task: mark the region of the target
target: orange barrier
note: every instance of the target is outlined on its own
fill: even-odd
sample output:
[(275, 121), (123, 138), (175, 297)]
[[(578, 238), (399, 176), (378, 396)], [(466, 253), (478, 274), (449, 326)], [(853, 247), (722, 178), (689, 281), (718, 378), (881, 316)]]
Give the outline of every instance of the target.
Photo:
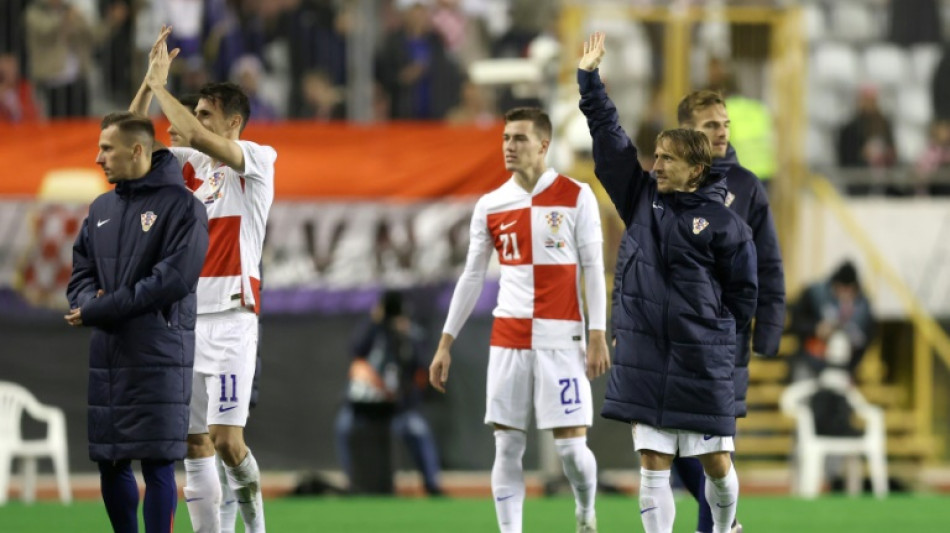
[[(275, 187), (277, 199), (312, 198), (410, 200), (481, 194), (499, 186), (508, 176), (503, 165), (501, 124), (489, 128), (452, 126), (436, 123), (390, 123), (370, 126), (289, 122), (276, 125), (251, 124), (245, 132), (243, 138), (273, 146), (278, 152)], [(0, 161), (6, 170), (0, 182), (0, 195), (36, 195), (43, 178), (49, 171), (64, 168), (97, 168), (95, 162), (99, 129), (98, 120), (18, 125), (0, 125)], [(166, 124), (156, 120), (159, 138), (167, 142)]]

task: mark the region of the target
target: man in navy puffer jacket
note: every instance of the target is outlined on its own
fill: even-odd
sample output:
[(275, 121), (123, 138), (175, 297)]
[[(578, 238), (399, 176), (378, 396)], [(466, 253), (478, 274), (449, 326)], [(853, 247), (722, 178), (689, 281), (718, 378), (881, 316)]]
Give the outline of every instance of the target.
[(184, 186), (179, 163), (168, 150), (154, 150), (154, 129), (150, 120), (126, 112), (110, 114), (103, 119), (97, 161), (115, 188), (94, 200), (73, 247), (73, 272), (66, 292), (71, 310), (65, 318), (71, 326), (91, 326), (88, 408), (88, 430), (90, 458), (98, 463), (101, 476), (101, 492), (114, 532), (138, 532), (137, 511), (139, 492), (129, 461), (141, 460), (145, 483), (144, 517), (147, 532), (171, 532), (177, 500), (173, 461), (185, 458), (194, 353), (196, 310), (196, 287), (208, 244), (207, 216), (203, 205)]
[(602, 415), (634, 424), (634, 443), (642, 458), (640, 499), (641, 517), (647, 533), (671, 532), (675, 511), (669, 477), (674, 455), (698, 457), (708, 477), (705, 491), (712, 508), (716, 533), (728, 533), (735, 516), (739, 485), (729, 454), (734, 448), (736, 402), (733, 375), (737, 346), (737, 331), (744, 329), (755, 313), (757, 292), (756, 252), (750, 227), (724, 204), (727, 193), (723, 175), (711, 172), (712, 158), (710, 142), (704, 134), (690, 129), (666, 130), (657, 139), (655, 178), (638, 164), (635, 147), (619, 125), (615, 106), (610, 102), (596, 69), (604, 55), (604, 36), (598, 32), (586, 44), (578, 75), (583, 110), (591, 132), (596, 173), (628, 228), (624, 236), (631, 255), (622, 269), (619, 316), (616, 320), (616, 352)]
[[(737, 333), (738, 346), (734, 375), (737, 418), (746, 416), (746, 397), (749, 381), (748, 367), (753, 352), (761, 357), (773, 357), (777, 355), (785, 320), (785, 284), (781, 253), (766, 191), (758, 177), (739, 163), (735, 150), (730, 144), (730, 121), (723, 97), (715, 91), (699, 90), (686, 95), (678, 105), (678, 120), (680, 127), (690, 128), (705, 133), (712, 143), (713, 171), (725, 175), (728, 192), (725, 203), (738, 214), (751, 227), (757, 254), (758, 292), (755, 327), (747, 327)], [(713, 527), (710, 508), (704, 497), (705, 477), (700, 463), (694, 458), (681, 457), (674, 460), (675, 470), (699, 504), (697, 533), (711, 533)], [(624, 265), (629, 256), (628, 246), (621, 245), (618, 255), (614, 287), (613, 316), (618, 317), (620, 276)], [(741, 531), (741, 526), (736, 524), (735, 531)]]

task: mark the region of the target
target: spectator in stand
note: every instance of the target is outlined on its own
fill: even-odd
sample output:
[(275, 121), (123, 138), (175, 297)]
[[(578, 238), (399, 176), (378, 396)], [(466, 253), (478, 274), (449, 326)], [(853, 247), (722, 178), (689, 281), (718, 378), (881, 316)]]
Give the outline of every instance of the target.
[(307, 118), (312, 115), (312, 102), (306, 102), (304, 78), (312, 71), (317, 70), (324, 72), (332, 86), (339, 87), (346, 84), (346, 36), (351, 25), (351, 18), (347, 9), (338, 9), (332, 0), (300, 0), (297, 4), (284, 12), (278, 23), (276, 37), (286, 39), (289, 52), (290, 91), (288, 116), (299, 118)]
[(93, 47), (112, 32), (113, 28), (122, 22), (119, 18), (107, 19), (106, 24), (101, 26), (92, 26), (79, 9), (66, 0), (36, 0), (26, 8), (25, 21), (29, 59), (29, 79), (34, 82), (45, 98), (49, 118), (88, 116), (89, 107), (89, 93), (87, 81)]
[(22, 79), (19, 75), (19, 67), (17, 57), (12, 54), (0, 54), (0, 122), (5, 123), (28, 122), (38, 120), (39, 114), (33, 96), (33, 89), (27, 80)]
[(263, 65), (258, 56), (249, 54), (238, 59), (234, 64), (231, 70), (231, 80), (241, 86), (249, 98), (251, 121), (257, 122), (262, 121), (273, 121), (280, 118), (275, 106), (262, 95), (260, 90), (263, 74)]
[(305, 74), (301, 82), (302, 86), (301, 92), (303, 99), (303, 108), (300, 117), (307, 118), (322, 122), (333, 120), (343, 120), (346, 116), (346, 101), (343, 87), (335, 86), (327, 73), (321, 70), (311, 70)]
[(832, 333), (840, 330), (847, 334), (852, 350), (848, 369), (853, 376), (873, 336), (875, 325), (869, 303), (862, 290), (855, 266), (849, 261), (844, 261), (827, 280), (820, 281), (806, 287), (794, 308), (791, 330), (799, 337), (799, 353), (793, 358), (790, 376), (792, 381), (816, 377), (827, 365), (825, 358), (827, 342)]
[(838, 141), (838, 161), (842, 167), (889, 167), (895, 163), (895, 144), (890, 120), (881, 112), (878, 103), (878, 92), (874, 86), (864, 86), (859, 90), (856, 114), (840, 129)]
[(915, 165), (913, 192), (919, 196), (931, 194), (936, 195), (945, 195), (950, 194), (950, 182), (944, 181), (940, 183), (930, 183), (937, 173), (950, 174), (950, 133), (950, 119), (940, 119), (933, 122), (930, 127), (928, 146), (918, 159)]
[(377, 56), (377, 78), (383, 89), (389, 97), (391, 119), (443, 119), (449, 110), (458, 103), (461, 83), (461, 77), (458, 67), (448, 56), (442, 39), (432, 28), (429, 2), (420, 0), (401, 1), (402, 26), (388, 33), (384, 40)]
[(498, 115), (485, 89), (467, 80), (463, 85), (461, 93), (461, 102), (457, 106), (450, 110), (446, 118), (447, 122), (457, 125), (469, 125), (488, 126), (494, 124), (498, 119)]

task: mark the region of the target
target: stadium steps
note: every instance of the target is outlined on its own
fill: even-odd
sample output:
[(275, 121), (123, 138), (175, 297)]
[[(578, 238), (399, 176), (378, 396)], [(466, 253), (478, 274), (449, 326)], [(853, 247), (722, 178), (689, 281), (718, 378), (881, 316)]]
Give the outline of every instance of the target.
[[(756, 457), (791, 456), (794, 445), (794, 437), (790, 433), (785, 435), (754, 435), (742, 434), (737, 440), (737, 462), (744, 462)], [(887, 453), (889, 458), (896, 458), (921, 459), (936, 452), (936, 440), (932, 437), (924, 437), (916, 435), (888, 435), (887, 442)]]

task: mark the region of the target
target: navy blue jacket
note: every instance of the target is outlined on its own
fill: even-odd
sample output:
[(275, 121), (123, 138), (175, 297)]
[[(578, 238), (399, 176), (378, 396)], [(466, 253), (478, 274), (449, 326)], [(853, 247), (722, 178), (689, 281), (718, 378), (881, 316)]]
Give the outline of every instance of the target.
[[(66, 292), (71, 308), (80, 308), (83, 325), (92, 327), (88, 384), (88, 430), (90, 457), (96, 462), (129, 459), (177, 460), (185, 457), (194, 355), (196, 304), (195, 290), (208, 245), (208, 225), (205, 207), (184, 187), (180, 166), (168, 150), (153, 152), (151, 171), (141, 179), (119, 182), (113, 190), (100, 196), (92, 203), (73, 248), (73, 272)], [(96, 298), (98, 289), (106, 293)]]
[(750, 227), (724, 204), (727, 193), (723, 175), (713, 174), (704, 186), (692, 193), (659, 194), (655, 179), (639, 165), (633, 143), (620, 127), (615, 106), (609, 99), (597, 72), (578, 71), (581, 105), (592, 135), (596, 175), (610, 196), (626, 226), (624, 238), (631, 253), (622, 270), (619, 300), (620, 310), (615, 322), (616, 348), (602, 415), (608, 418), (713, 435), (735, 434), (735, 396), (733, 374), (736, 355), (736, 331), (746, 326), (755, 313), (757, 291), (756, 254)]
[[(736, 398), (736, 415), (743, 418), (747, 413), (746, 399), (749, 381), (748, 367), (752, 352), (771, 357), (777, 354), (784, 326), (785, 310), (785, 285), (781, 252), (770, 209), (767, 194), (760, 180), (751, 172), (739, 164), (734, 148), (730, 145), (725, 157), (713, 160), (713, 171), (726, 175), (727, 192), (726, 203), (751, 227), (757, 254), (758, 296), (754, 329), (750, 325), (737, 333), (738, 349), (734, 374)], [(618, 316), (620, 282), (623, 266), (629, 257), (629, 248), (624, 240), (619, 249), (614, 281), (612, 311), (612, 317)]]
[(742, 417), (747, 414), (746, 397), (749, 381), (748, 367), (752, 351), (765, 356), (772, 357), (777, 355), (785, 321), (785, 282), (781, 252), (766, 191), (758, 177), (739, 163), (734, 148), (730, 145), (725, 157), (713, 161), (713, 170), (725, 174), (729, 193), (725, 202), (751, 227), (757, 255), (758, 295), (754, 327), (749, 326), (739, 331), (735, 376), (736, 398), (736, 415)]

